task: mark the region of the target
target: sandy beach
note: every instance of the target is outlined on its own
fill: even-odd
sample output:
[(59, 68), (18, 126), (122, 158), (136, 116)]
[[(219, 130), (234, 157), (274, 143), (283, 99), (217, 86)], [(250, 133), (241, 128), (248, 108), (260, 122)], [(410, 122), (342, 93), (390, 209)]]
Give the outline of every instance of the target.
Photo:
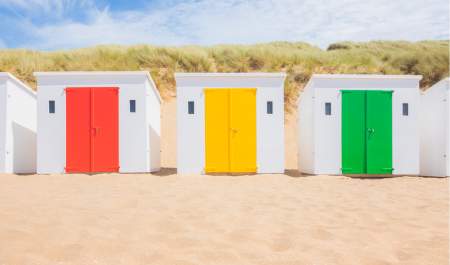
[(449, 178), (400, 177), (379, 179), (363, 179), (340, 176), (306, 176), (296, 172), (296, 128), (294, 116), (287, 116), (286, 139), (286, 174), (239, 176), (178, 176), (175, 169), (176, 161), (175, 102), (171, 101), (163, 105), (162, 130), (162, 171), (154, 174), (38, 175), (0, 175), (0, 265), (89, 264), (209, 264), (245, 264), (368, 265), (400, 264), (443, 265), (449, 262)]

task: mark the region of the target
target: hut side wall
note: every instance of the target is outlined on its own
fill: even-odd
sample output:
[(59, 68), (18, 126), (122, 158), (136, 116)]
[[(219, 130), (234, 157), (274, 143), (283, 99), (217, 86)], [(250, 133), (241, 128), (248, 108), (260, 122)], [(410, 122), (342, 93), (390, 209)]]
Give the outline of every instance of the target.
[(449, 119), (448, 111), (449, 107), (448, 98), (448, 91), (445, 86), (445, 81), (443, 81), (430, 88), (422, 94), (421, 99), (421, 155), (420, 153), (421, 160), (420, 167), (421, 175), (426, 176), (444, 176), (448, 175), (448, 153), (449, 147), (448, 145), (449, 133), (448, 129)]
[(314, 157), (314, 143), (315, 139), (314, 132), (314, 111), (314, 98), (313, 91), (311, 87), (306, 87), (302, 94), (300, 96), (298, 103), (298, 140), (298, 168), (300, 172), (310, 174), (315, 174)]
[(6, 81), (4, 81), (0, 79), (0, 172), (5, 172), (6, 147), (6, 125), (7, 121), (6, 120), (7, 114), (6, 109), (7, 111), (7, 100)]

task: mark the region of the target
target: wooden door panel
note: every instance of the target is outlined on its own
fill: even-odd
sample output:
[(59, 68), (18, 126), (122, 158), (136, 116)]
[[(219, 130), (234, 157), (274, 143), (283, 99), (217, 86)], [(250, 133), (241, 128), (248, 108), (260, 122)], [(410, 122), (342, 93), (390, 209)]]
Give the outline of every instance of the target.
[(119, 117), (118, 88), (94, 88), (92, 91), (92, 126), (91, 130), (92, 138), (92, 172), (118, 172), (119, 168), (119, 126), (118, 121)]
[(65, 170), (69, 173), (84, 172), (91, 172), (91, 92), (91, 88), (67, 88), (66, 91), (66, 166)]

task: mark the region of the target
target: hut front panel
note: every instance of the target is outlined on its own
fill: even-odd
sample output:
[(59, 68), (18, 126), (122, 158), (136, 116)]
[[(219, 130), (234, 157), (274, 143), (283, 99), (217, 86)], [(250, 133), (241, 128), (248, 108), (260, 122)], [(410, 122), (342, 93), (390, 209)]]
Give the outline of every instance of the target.
[[(110, 80), (100, 84), (93, 82), (96, 80), (90, 80), (90, 85), (85, 81), (76, 82), (74, 80), (69, 83), (53, 85), (51, 81), (46, 81), (44, 85), (39, 85), (38, 102), (38, 173), (61, 173), (65, 172), (66, 160), (66, 103), (65, 88), (70, 87), (108, 87), (119, 87), (119, 92), (119, 172), (149, 172), (150, 166), (148, 137), (147, 106), (146, 108), (147, 100), (144, 83), (123, 84), (114, 82)], [(49, 101), (55, 101), (55, 113), (49, 113)], [(133, 99), (135, 103), (135, 112), (130, 111), (130, 103)]]
[[(239, 88), (248, 87), (252, 87), (256, 88), (256, 119), (257, 173), (284, 173), (284, 92), (279, 83), (279, 79), (273, 80), (269, 78), (263, 81), (258, 79), (254, 80), (241, 78), (218, 78), (213, 81), (200, 77), (195, 80), (177, 80), (177, 169), (179, 173), (186, 174), (196, 174), (204, 172), (205, 168), (205, 96), (204, 92), (205, 88), (226, 88), (235, 87)], [(189, 104), (194, 105), (194, 112), (189, 114)], [(268, 113), (268, 102), (271, 102), (272, 107), (272, 111)]]
[[(342, 174), (341, 170), (342, 122), (342, 103), (341, 90), (380, 90), (393, 91), (392, 106), (392, 148), (393, 174), (398, 175), (417, 175), (419, 172), (419, 124), (418, 120), (419, 108), (419, 95), (418, 82), (412, 82), (409, 80), (394, 80), (392, 84), (386, 81), (378, 80), (364, 79), (366, 80), (333, 80), (334, 82), (322, 80), (316, 80), (330, 87), (315, 87), (314, 98), (315, 102), (314, 107), (314, 129), (316, 137), (315, 142), (315, 163), (316, 171), (320, 174)], [(326, 103), (331, 104), (331, 115), (326, 115), (325, 110)], [(403, 104), (408, 104), (408, 111), (407, 115), (403, 115)], [(372, 80), (375, 84), (371, 85)], [(353, 81), (358, 85), (353, 84)]]

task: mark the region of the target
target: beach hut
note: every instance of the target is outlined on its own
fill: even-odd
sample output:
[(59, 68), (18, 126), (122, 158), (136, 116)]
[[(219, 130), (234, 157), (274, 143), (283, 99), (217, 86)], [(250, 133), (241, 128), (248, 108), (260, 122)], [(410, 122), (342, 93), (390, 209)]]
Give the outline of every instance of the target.
[(421, 76), (401, 75), (328, 75), (314, 74), (309, 81), (299, 99), (298, 106), (298, 125), (299, 129), (298, 160), (299, 171), (310, 174), (387, 175), (419, 175), (419, 100), (420, 96), (419, 83)]
[(177, 86), (177, 172), (183, 174), (218, 173), (284, 173), (284, 87), (285, 73), (177, 73), (175, 77)]
[(36, 94), (26, 85), (9, 73), (0, 72), (0, 173), (36, 173)]
[(420, 161), (420, 169), (421, 175), (426, 176), (443, 177), (450, 176), (450, 98), (449, 93), (450, 79), (446, 78), (425, 91), (421, 96), (421, 110), (420, 114), (421, 128), (421, 135), (420, 146), (421, 150)]
[(156, 171), (160, 169), (160, 109), (161, 99), (154, 83), (148, 72), (137, 71), (135, 72), (38, 72), (34, 74), (37, 80), (38, 93), (38, 129), (37, 152), (37, 169), (38, 173), (116, 172), (127, 173)]

